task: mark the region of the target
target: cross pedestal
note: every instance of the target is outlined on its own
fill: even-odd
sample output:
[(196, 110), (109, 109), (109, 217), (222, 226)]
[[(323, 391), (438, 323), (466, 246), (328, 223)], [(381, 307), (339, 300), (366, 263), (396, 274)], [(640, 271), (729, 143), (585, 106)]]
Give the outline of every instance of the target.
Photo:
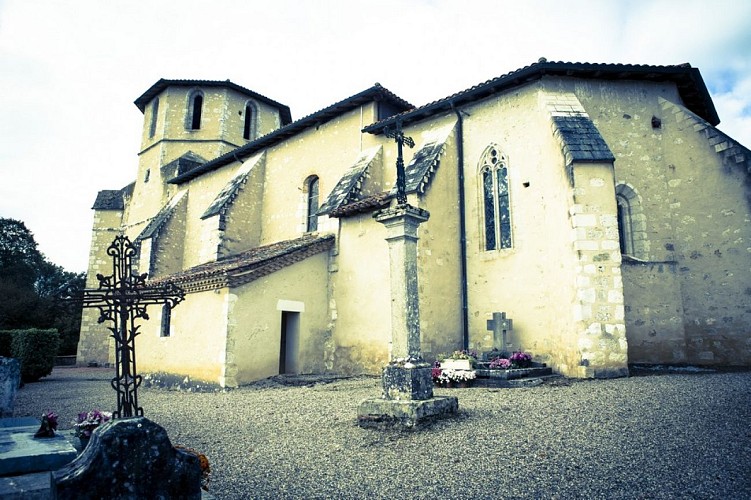
[(420, 328), (417, 262), (417, 231), (420, 224), (430, 218), (427, 211), (405, 204), (400, 204), (393, 208), (384, 210), (375, 215), (376, 220), (386, 226), (390, 261), (392, 343), (390, 363), (384, 368), (382, 376), (383, 394), (381, 399), (370, 399), (363, 401), (358, 409), (358, 423), (362, 426), (377, 426), (383, 424), (396, 424), (411, 428), (424, 420), (458, 411), (458, 402), (456, 397), (434, 397), (430, 364), (422, 359), (420, 344)]

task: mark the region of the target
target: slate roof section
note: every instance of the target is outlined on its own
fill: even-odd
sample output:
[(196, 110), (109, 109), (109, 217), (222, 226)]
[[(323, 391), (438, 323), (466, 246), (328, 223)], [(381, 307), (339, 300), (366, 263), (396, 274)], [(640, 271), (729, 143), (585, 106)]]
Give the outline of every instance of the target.
[(124, 210), (126, 199), (132, 195), (135, 183), (131, 183), (120, 190), (103, 190), (98, 193), (92, 209), (97, 210)]
[(251, 90), (231, 82), (230, 80), (221, 81), (209, 80), (181, 79), (160, 79), (133, 102), (143, 114), (145, 108), (151, 100), (162, 92), (168, 87), (172, 86), (181, 87), (198, 87), (209, 88), (213, 87), (228, 88), (241, 93), (253, 99), (266, 104), (272, 107), (279, 109), (283, 126), (291, 122), (291, 113), (289, 107)]
[(318, 210), (317, 215), (326, 215), (342, 206), (352, 202), (356, 200), (361, 192), (362, 184), (367, 174), (367, 170), (383, 149), (379, 146), (362, 152), (353, 166), (343, 176)]
[(202, 215), (200, 219), (205, 219), (215, 215), (225, 213), (246, 183), (251, 170), (261, 161), (265, 158), (265, 152), (245, 162), (235, 175), (222, 190)]
[[(424, 193), (440, 163), (440, 159), (445, 149), (445, 143), (453, 127), (453, 125), (445, 130), (439, 132), (428, 142), (419, 149), (405, 169), (405, 182), (406, 180), (405, 193), (411, 193), (416, 192), (420, 194)], [(392, 194), (396, 196), (396, 185), (392, 190)]]
[(339, 207), (329, 213), (329, 217), (338, 218), (343, 218), (363, 213), (367, 213), (376, 210), (387, 207), (396, 195), (390, 192), (382, 192), (350, 203)]
[(589, 117), (581, 116), (553, 116), (554, 130), (554, 135), (561, 141), (564, 152), (566, 165), (570, 165), (574, 162), (612, 162), (616, 160), (602, 136)]
[(157, 235), (172, 216), (179, 203), (184, 199), (187, 193), (186, 189), (173, 196), (168, 202), (147, 225), (141, 233), (136, 237), (135, 241), (140, 241)]
[(332, 248), (334, 244), (335, 236), (330, 234), (321, 236), (311, 235), (306, 235), (300, 238), (283, 241), (268, 245), (259, 247), (213, 262), (199, 265), (176, 274), (159, 278), (150, 283), (155, 284), (169, 282), (182, 287), (189, 293), (239, 286), (248, 283)]
[(166, 164), (162, 167), (162, 171), (168, 171), (174, 168), (177, 175), (181, 175), (191, 171), (207, 162), (206, 160), (192, 151), (187, 152), (175, 160)]
[(406, 110), (414, 107), (377, 83), (375, 85), (361, 92), (271, 132), (210, 161), (198, 168), (172, 179), (169, 183), (180, 184), (186, 182), (205, 173), (248, 157), (261, 150), (278, 144), (300, 133), (309, 128), (321, 125), (342, 114), (358, 107), (368, 102), (375, 101), (385, 103), (397, 110)]
[(392, 127), (398, 119), (404, 126), (427, 119), (432, 116), (453, 111), (459, 107), (549, 76), (607, 80), (630, 80), (660, 82), (668, 81), (675, 83), (682, 99), (689, 109), (713, 125), (717, 125), (720, 121), (710, 95), (698, 69), (687, 63), (678, 65), (660, 66), (648, 65), (551, 62), (542, 59), (536, 63), (487, 81), (447, 97), (399, 114), (363, 128), (364, 133), (381, 134), (386, 127)]
[(124, 202), (122, 190), (103, 190), (98, 192), (97, 196), (92, 209), (97, 210), (124, 210)]

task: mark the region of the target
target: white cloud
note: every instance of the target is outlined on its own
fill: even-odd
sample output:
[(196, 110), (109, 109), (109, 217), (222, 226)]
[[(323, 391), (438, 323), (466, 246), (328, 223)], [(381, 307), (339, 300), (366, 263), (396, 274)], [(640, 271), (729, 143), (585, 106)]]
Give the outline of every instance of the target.
[(467, 0), (380, 1), (346, 0), (303, 2), (292, 0), (175, 0), (122, 2), (38, 0), (6, 0), (0, 3), (0, 146), (0, 214), (25, 220), (48, 257), (72, 271), (86, 268), (92, 204), (99, 189), (118, 189), (131, 181), (135, 173), (143, 117), (131, 102), (160, 78), (228, 79), (289, 105), (296, 119), (365, 89), (377, 81), (414, 104), (424, 104), (527, 65), (544, 56), (549, 60), (665, 64), (688, 62), (700, 68), (715, 99), (724, 132), (751, 146), (749, 79), (751, 75), (751, 3), (719, 0), (710, 3), (693, 0), (632, 0), (627, 2)]

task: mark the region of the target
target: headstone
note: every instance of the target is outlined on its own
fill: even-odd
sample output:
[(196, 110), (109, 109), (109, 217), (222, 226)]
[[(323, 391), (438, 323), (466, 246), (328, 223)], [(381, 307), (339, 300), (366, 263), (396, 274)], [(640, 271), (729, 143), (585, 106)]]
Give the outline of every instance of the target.
[(59, 500), (79, 500), (107, 498), (131, 499), (152, 498), (201, 499), (201, 467), (197, 456), (174, 448), (170, 442), (167, 433), (162, 427), (143, 417), (134, 417), (110, 421), (96, 429), (83, 453), (69, 464), (53, 473), (53, 488)]
[(12, 358), (0, 357), (0, 418), (13, 417), (14, 405), (16, 393), (20, 385), (20, 365), (17, 359)]
[(509, 341), (510, 333), (512, 329), (512, 320), (508, 318), (505, 312), (493, 312), (491, 320), (487, 320), (487, 330), (493, 331), (493, 348), (501, 352), (507, 352), (512, 347)]

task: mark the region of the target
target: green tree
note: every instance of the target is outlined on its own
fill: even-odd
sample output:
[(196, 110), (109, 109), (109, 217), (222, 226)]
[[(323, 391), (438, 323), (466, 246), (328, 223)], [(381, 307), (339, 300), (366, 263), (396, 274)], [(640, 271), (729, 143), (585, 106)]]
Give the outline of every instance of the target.
[(39, 267), (44, 260), (38, 249), (32, 233), (28, 230), (23, 222), (12, 219), (0, 218), (0, 297), (4, 297), (0, 304), (0, 329), (12, 329), (25, 327), (36, 311), (38, 306), (38, 296), (34, 287)]
[(84, 273), (71, 273), (48, 261), (38, 249), (32, 232), (28, 230), (23, 222), (14, 219), (0, 218), (0, 295), (3, 299), (0, 303), (0, 330), (30, 328), (56, 328), (60, 334), (61, 341), (59, 354), (75, 354), (79, 334), (81, 313), (80, 308), (71, 307), (59, 299), (64, 289), (78, 291), (84, 288), (85, 277)]

